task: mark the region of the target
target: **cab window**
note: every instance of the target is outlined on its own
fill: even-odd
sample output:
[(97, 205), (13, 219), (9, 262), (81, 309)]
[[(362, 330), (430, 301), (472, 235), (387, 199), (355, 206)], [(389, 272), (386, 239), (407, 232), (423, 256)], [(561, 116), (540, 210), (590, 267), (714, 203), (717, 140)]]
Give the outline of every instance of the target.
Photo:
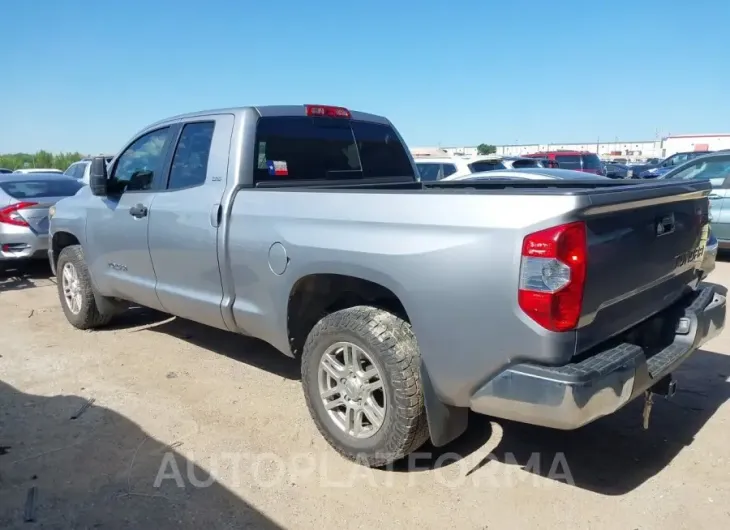
[(314, 118), (294, 116), (260, 118), (257, 125), (254, 164), (254, 183), (296, 181), (344, 180), (370, 178), (415, 177), (414, 170), (404, 145), (390, 125), (337, 118)]
[(161, 171), (170, 136), (170, 130), (168, 126), (145, 134), (133, 142), (119, 157), (109, 182), (110, 194), (119, 195), (125, 192), (151, 190), (155, 178)]
[(175, 151), (169, 178), (168, 189), (172, 190), (193, 187), (205, 184), (208, 162), (215, 125), (215, 122), (199, 122), (185, 124)]

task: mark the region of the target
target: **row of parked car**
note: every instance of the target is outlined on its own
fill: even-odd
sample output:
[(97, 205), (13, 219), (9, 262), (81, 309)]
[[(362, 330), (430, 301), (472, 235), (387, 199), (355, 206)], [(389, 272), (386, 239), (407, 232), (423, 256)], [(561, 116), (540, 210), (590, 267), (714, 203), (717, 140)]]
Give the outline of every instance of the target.
[[(601, 161), (595, 153), (574, 151), (552, 151), (518, 156), (505, 156), (494, 154), (469, 157), (461, 156), (448, 157), (419, 154), (415, 154), (422, 181), (434, 181), (446, 179), (453, 180), (466, 177), (471, 174), (489, 171), (534, 168), (560, 168), (612, 178), (624, 179), (629, 178), (656, 178), (664, 175), (690, 161), (716, 153), (711, 151), (680, 152), (663, 159), (650, 159), (640, 164), (632, 164), (625, 160)], [(730, 154), (730, 150), (716, 152)]]
[(606, 176), (613, 178), (656, 178), (666, 174), (679, 166), (695, 159), (716, 153), (726, 153), (730, 151), (700, 151), (678, 152), (664, 159), (649, 159), (643, 163), (635, 164), (629, 163), (624, 160), (613, 160), (605, 163), (606, 171)]
[(564, 180), (584, 178), (709, 180), (714, 188), (710, 198), (710, 220), (712, 232), (708, 249), (713, 262), (717, 248), (730, 248), (730, 150), (711, 152), (684, 152), (674, 154), (664, 159), (641, 165), (603, 164), (594, 153), (562, 152), (538, 153), (521, 157), (490, 155), (470, 157), (448, 157), (416, 156), (416, 162), (423, 181), (487, 180), (496, 179), (529, 179), (533, 180), (554, 179)]
[(503, 156), (494, 154), (471, 157), (443, 157), (427, 155), (416, 155), (416, 161), (422, 181), (456, 180), (468, 177), (473, 174), (491, 171), (545, 168), (556, 169), (560, 168), (599, 175), (604, 175), (605, 171), (600, 159), (592, 153), (558, 151), (538, 153), (521, 156)]
[[(89, 174), (92, 158), (84, 158), (72, 164), (64, 171), (53, 168), (23, 168), (12, 170), (5, 168), (0, 168), (0, 174), (62, 174), (82, 181), (87, 184), (89, 183)], [(103, 155), (108, 164), (114, 158), (109, 155)]]

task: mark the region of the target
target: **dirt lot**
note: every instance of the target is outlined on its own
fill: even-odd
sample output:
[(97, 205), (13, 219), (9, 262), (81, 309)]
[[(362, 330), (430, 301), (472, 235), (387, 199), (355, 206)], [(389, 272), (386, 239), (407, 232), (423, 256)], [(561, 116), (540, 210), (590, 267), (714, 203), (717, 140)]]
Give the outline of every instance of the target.
[[(676, 399), (656, 403), (650, 432), (641, 431), (640, 403), (576, 432), (557, 432), (474, 416), (467, 435), (444, 449), (424, 448), (416, 461), (400, 463), (390, 470), (371, 471), (344, 461), (325, 445), (309, 418), (300, 388), (297, 364), (261, 343), (148, 311), (132, 311), (109, 330), (82, 333), (69, 327), (60, 311), (55, 286), (42, 266), (21, 277), (0, 277), (0, 528), (325, 528), (620, 528), (624, 529), (727, 528), (730, 521), (730, 331), (708, 344), (680, 369)], [(711, 280), (730, 286), (730, 263), (720, 263)], [(36, 496), (28, 515), (36, 521), (23, 523), (30, 490)]]

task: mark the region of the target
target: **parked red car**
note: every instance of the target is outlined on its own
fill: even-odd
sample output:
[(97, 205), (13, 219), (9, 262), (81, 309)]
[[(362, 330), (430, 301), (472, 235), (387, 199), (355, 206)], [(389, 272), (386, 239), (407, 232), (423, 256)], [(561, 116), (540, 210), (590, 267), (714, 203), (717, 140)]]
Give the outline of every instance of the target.
[(604, 167), (597, 155), (593, 153), (585, 151), (550, 151), (524, 155), (522, 156), (533, 158), (541, 158), (555, 161), (560, 168), (573, 170), (600, 175), (604, 175), (605, 171)]

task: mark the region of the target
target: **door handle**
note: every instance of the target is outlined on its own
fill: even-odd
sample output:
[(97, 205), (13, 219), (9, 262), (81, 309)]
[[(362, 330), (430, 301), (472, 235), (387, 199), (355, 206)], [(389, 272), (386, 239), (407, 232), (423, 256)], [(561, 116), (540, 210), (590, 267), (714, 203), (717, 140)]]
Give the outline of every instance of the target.
[(222, 212), (222, 208), (220, 203), (216, 203), (211, 207), (210, 218), (210, 222), (212, 227), (219, 227), (221, 222)]
[(715, 200), (723, 198), (721, 195), (715, 194), (711, 194), (707, 197), (711, 200)]
[(129, 212), (133, 217), (138, 218), (146, 217), (148, 213), (147, 207), (141, 204), (138, 204), (130, 208)]

